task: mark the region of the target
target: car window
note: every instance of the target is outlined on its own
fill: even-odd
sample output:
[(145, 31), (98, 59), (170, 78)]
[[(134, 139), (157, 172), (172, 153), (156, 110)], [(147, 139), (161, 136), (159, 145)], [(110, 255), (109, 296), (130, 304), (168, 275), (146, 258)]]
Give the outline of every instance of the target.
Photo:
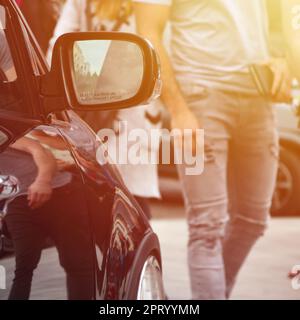
[(5, 12), (4, 8), (0, 6), (0, 58), (0, 110), (5, 110), (22, 112), (22, 98), (21, 100), (22, 84), (18, 78), (17, 73), (12, 55), (7, 35), (8, 33)]
[(4, 81), (11, 82), (15, 81), (17, 77), (14, 65), (9, 46), (7, 41), (5, 32), (4, 30), (0, 30), (0, 41), (1, 45), (0, 50), (0, 65), (2, 80)]
[(26, 44), (31, 60), (32, 67), (35, 75), (38, 76), (42, 75), (44, 74), (46, 69), (44, 68), (46, 67), (41, 64), (41, 60), (38, 57), (34, 47), (34, 41), (31, 36), (28, 32), (26, 27), (21, 20), (19, 16), (19, 22), (21, 26), (22, 31), (26, 42)]

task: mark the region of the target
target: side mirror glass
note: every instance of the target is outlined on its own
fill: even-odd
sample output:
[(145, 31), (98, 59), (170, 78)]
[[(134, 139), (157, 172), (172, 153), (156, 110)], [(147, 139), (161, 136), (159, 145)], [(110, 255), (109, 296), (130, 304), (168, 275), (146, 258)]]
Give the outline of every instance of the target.
[[(86, 33), (72, 33), (63, 35), (57, 40), (53, 52), (52, 69), (50, 73), (50, 78), (47, 83), (53, 85), (64, 88), (64, 93), (70, 107), (76, 110), (101, 110), (126, 108), (146, 103), (155, 97), (159, 97), (161, 86), (159, 65), (155, 51), (149, 42), (134, 34), (107, 32), (88, 32)], [(60, 73), (61, 84), (57, 80)], [(53, 93), (53, 89), (48, 91)]]
[(142, 83), (144, 71), (143, 54), (141, 48), (135, 43), (126, 41), (110, 40), (89, 40), (85, 41), (75, 41), (73, 48), (73, 60), (72, 71), (75, 91), (80, 104), (85, 105), (91, 105), (118, 102), (134, 98), (140, 90)]

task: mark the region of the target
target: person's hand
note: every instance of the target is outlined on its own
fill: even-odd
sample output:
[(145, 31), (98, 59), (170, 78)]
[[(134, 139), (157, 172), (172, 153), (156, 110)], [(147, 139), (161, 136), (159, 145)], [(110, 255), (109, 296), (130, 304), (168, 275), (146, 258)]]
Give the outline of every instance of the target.
[(274, 102), (281, 102), (290, 103), (292, 99), (291, 93), (292, 85), (292, 80), (287, 61), (283, 58), (271, 58), (268, 62), (267, 64), (270, 68), (274, 74), (274, 78), (271, 92)]
[(50, 200), (52, 193), (52, 187), (50, 182), (46, 181), (37, 180), (32, 183), (28, 189), (28, 204), (31, 209), (37, 209), (44, 205), (46, 202)]
[[(196, 150), (197, 143), (197, 137), (196, 130), (200, 128), (200, 124), (197, 118), (191, 110), (187, 108), (183, 111), (179, 112), (172, 116), (172, 121), (171, 123), (172, 129), (176, 129), (179, 130), (179, 137), (176, 135), (177, 139), (178, 137), (182, 142), (182, 138), (186, 139), (189, 137), (193, 138), (191, 139), (185, 140), (184, 148), (192, 148), (192, 153), (194, 154)], [(186, 135), (184, 132), (185, 128), (191, 130), (190, 134)]]

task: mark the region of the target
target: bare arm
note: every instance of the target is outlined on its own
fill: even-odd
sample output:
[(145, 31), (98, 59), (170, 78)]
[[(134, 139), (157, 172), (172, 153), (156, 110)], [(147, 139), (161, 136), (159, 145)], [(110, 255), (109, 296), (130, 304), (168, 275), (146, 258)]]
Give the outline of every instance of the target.
[(51, 198), (52, 190), (51, 182), (57, 170), (57, 166), (56, 161), (54, 157), (51, 152), (44, 148), (39, 142), (29, 138), (24, 137), (16, 141), (12, 146), (12, 148), (31, 154), (36, 165), (38, 170), (38, 174), (33, 183), (29, 188), (28, 193), (29, 206), (33, 208), (37, 208), (43, 205), (47, 201)]
[(284, 33), (287, 41), (290, 63), (292, 66), (291, 70), (293, 70), (294, 74), (300, 82), (300, 0), (282, 0), (283, 24)]
[(42, 143), (49, 146), (51, 148), (59, 150), (67, 150), (66, 144), (65, 143), (61, 137), (57, 136), (51, 136), (41, 130), (33, 130), (30, 134)]
[(144, 37), (150, 40), (159, 54), (161, 62), (163, 87), (161, 98), (171, 114), (173, 126), (174, 128), (183, 129), (189, 128), (194, 129), (198, 129), (198, 123), (195, 117), (190, 111), (180, 90), (180, 88), (176, 80), (173, 68), (167, 52), (163, 44), (163, 33), (170, 14), (170, 6), (142, 3), (135, 3), (134, 8), (136, 16), (137, 28), (139, 34)]
[(51, 182), (55, 173), (57, 169), (56, 165), (56, 161), (54, 157), (51, 152), (44, 148), (39, 142), (29, 138), (24, 137), (16, 141), (12, 146), (12, 148), (22, 151), (24, 151), (31, 154), (38, 169), (38, 174), (35, 180), (42, 181)]

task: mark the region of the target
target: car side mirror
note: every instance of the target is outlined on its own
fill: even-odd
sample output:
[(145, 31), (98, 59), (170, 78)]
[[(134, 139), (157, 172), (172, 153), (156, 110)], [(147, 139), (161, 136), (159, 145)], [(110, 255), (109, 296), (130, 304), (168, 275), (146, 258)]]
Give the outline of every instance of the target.
[(43, 86), (43, 94), (48, 96), (64, 88), (64, 95), (70, 107), (76, 110), (97, 110), (120, 109), (147, 103), (152, 98), (159, 96), (161, 88), (160, 71), (157, 56), (153, 48), (149, 42), (133, 34), (114, 32), (88, 32), (84, 33), (71, 33), (61, 36), (57, 41), (54, 47), (51, 71)]

